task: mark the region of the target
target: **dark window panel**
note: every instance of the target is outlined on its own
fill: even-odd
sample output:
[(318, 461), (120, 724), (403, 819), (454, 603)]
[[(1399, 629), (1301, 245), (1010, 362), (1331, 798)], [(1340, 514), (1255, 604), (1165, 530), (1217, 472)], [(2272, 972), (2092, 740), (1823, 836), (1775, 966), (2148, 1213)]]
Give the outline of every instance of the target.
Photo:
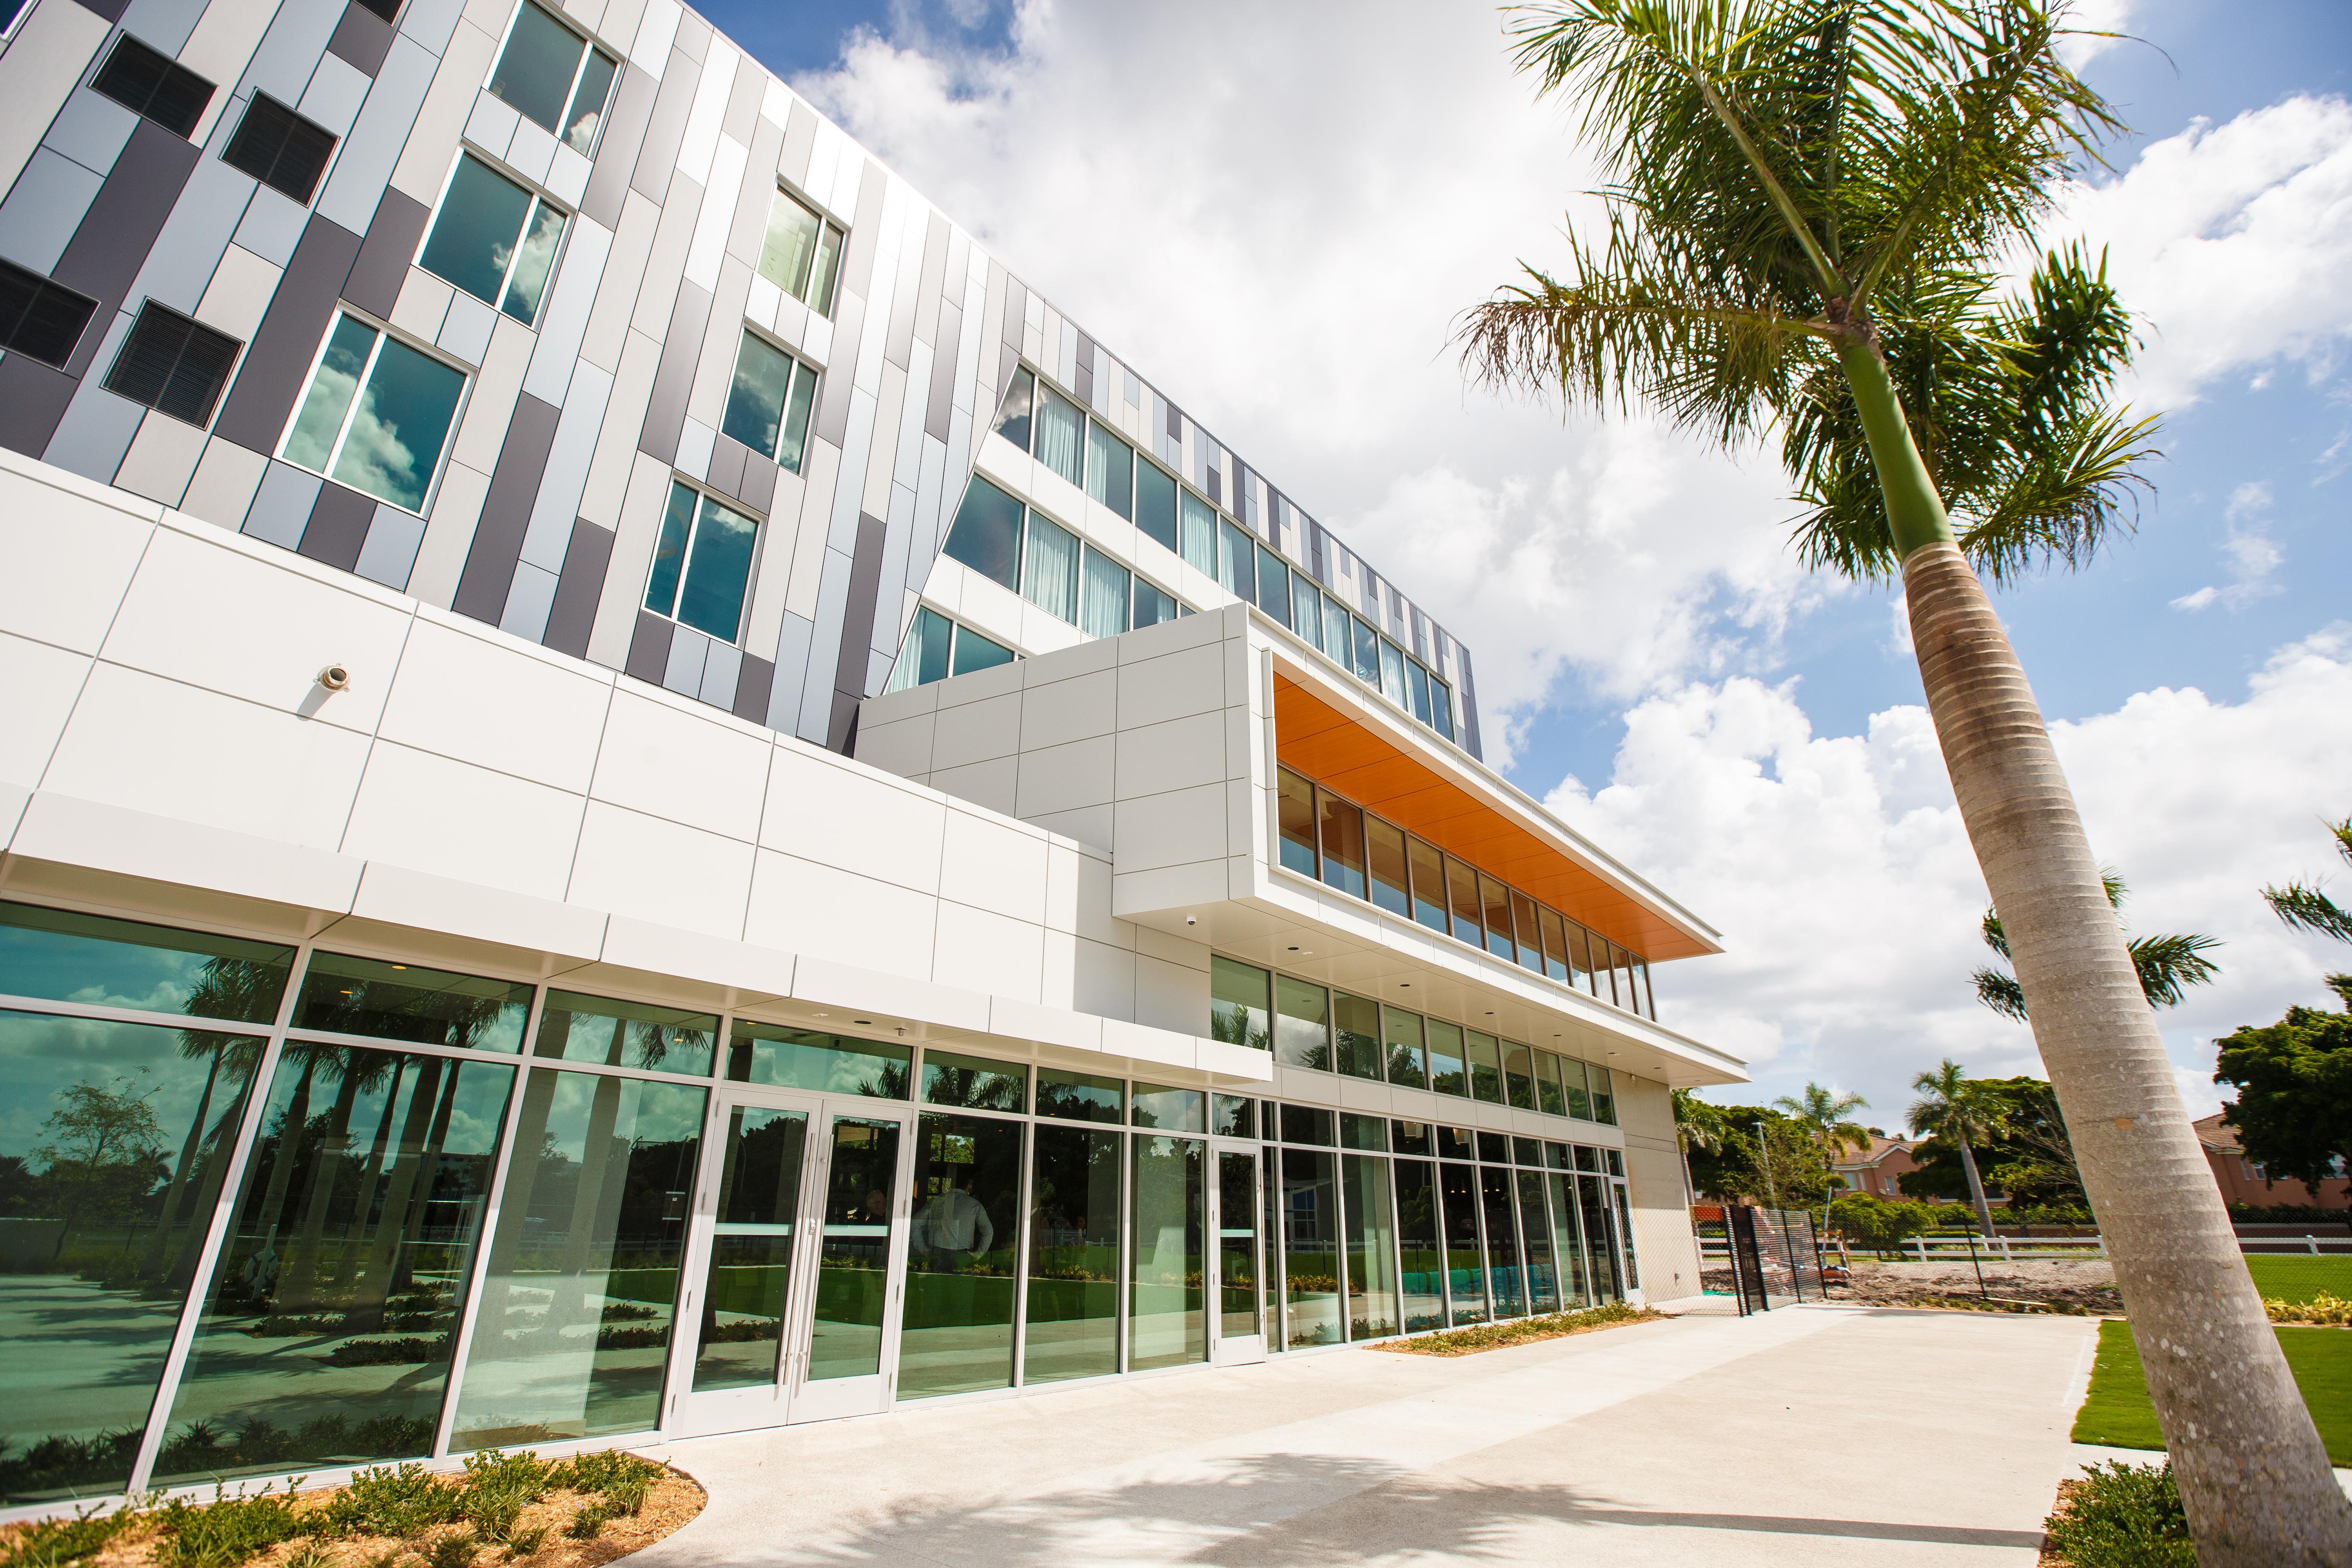
[(188, 137), (201, 120), (215, 85), (125, 33), (91, 83), (92, 88), (175, 134)]
[(256, 92), (222, 156), (223, 161), (307, 206), (336, 143), (333, 133), (266, 95)]
[(395, 22), (402, 0), (355, 0), (356, 4), (388, 22)]
[(62, 368), (68, 363), (96, 307), (96, 301), (15, 264), (0, 260), (0, 349)]
[(150, 300), (145, 302), (104, 384), (106, 390), (199, 426), (207, 424), (241, 347), (237, 341)]

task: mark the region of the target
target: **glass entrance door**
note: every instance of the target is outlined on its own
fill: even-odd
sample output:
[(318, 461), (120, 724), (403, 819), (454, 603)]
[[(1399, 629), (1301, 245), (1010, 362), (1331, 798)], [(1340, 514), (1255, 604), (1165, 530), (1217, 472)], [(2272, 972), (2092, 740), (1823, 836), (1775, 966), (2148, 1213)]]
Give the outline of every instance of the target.
[(1265, 1301), (1265, 1252), (1260, 1229), (1260, 1150), (1254, 1144), (1213, 1144), (1214, 1177), (1210, 1186), (1210, 1226), (1215, 1239), (1216, 1279), (1212, 1340), (1212, 1361), (1220, 1365), (1249, 1364), (1265, 1360), (1267, 1341), (1261, 1310)]
[(903, 1288), (907, 1230), (901, 1119), (864, 1101), (842, 1101), (729, 1087), (720, 1091), (721, 1136), (712, 1140), (698, 1183), (681, 1321), (692, 1325), (674, 1352), (669, 1429), (685, 1436), (871, 1413), (887, 1407), (896, 1359), (897, 1314), (888, 1310)]

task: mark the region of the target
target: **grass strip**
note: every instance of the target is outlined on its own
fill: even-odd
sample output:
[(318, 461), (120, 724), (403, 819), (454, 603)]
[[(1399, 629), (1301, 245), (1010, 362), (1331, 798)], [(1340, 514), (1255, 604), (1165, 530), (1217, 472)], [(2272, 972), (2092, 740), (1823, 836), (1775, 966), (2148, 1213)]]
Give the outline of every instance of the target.
[[(2089, 1392), (2076, 1417), (2072, 1436), (2074, 1442), (2122, 1447), (2161, 1449), (2162, 1437), (2147, 1388), (2142, 1363), (2126, 1322), (2111, 1320), (2102, 1323)], [(2290, 1368), (2334, 1465), (2352, 1465), (2352, 1332), (2334, 1328), (2286, 1326), (2274, 1328)]]
[(1573, 1335), (1606, 1328), (1662, 1319), (1664, 1314), (1618, 1302), (1594, 1309), (1522, 1319), (1381, 1342), (1368, 1348), (1396, 1353), (1447, 1357), (1475, 1353), (1512, 1345)]
[(2259, 1291), (2265, 1300), (2306, 1305), (2322, 1294), (2352, 1299), (2352, 1256), (2250, 1255), (2244, 1259)]

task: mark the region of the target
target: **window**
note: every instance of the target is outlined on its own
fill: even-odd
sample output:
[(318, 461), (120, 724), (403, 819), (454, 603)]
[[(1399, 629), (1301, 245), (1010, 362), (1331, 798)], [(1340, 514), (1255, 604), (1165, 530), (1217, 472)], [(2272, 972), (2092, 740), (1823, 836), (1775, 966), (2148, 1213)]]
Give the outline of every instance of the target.
[(222, 154), (223, 161), (307, 206), (337, 142), (333, 133), (258, 90), (253, 96), (235, 132)]
[(1362, 811), (1349, 802), (1318, 789), (1323, 879), (1327, 884), (1359, 899), (1366, 896), (1363, 824)]
[(1361, 620), (1351, 618), (1353, 629), (1353, 668), (1358, 678), (1368, 682), (1377, 683), (1380, 678), (1380, 641), (1370, 626)]
[(1222, 521), (1219, 531), (1221, 545), (1217, 579), (1228, 592), (1245, 601), (1255, 602), (1253, 581), (1255, 575), (1254, 543), (1250, 536), (1231, 521)]
[(1394, 644), (1382, 640), (1379, 644), (1380, 671), (1380, 685), (1383, 695), (1399, 709), (1408, 709), (1402, 655)]
[(1319, 644), (1321, 595), (1304, 573), (1293, 573), (1291, 576), (1291, 625), (1294, 630), (1312, 647)]
[(1023, 367), (1015, 371), (999, 409), (994, 432), (1025, 452), (1029, 449), (1034, 390), (1034, 375)]
[(1130, 593), (1129, 573), (1117, 563), (1089, 546), (1085, 548), (1081, 584), (1078, 622), (1081, 630), (1092, 637), (1114, 637), (1127, 631)]
[(534, 320), (569, 215), (468, 153), (462, 153), (454, 166), (439, 208), (418, 258), (418, 266), (528, 325)]
[(1134, 580), (1134, 594), (1132, 625), (1138, 629), (1176, 619), (1179, 606), (1173, 597), (1139, 575)]
[(1413, 919), (1420, 924), (1443, 933), (1448, 930), (1443, 858), (1437, 848), (1416, 837), (1408, 842)]
[(952, 675), (961, 675), (1013, 662), (1014, 657), (1011, 649), (959, 624), (955, 628), (954, 644), (950, 670)]
[(772, 205), (767, 232), (758, 264), (758, 272), (782, 291), (805, 303), (821, 315), (830, 315), (844, 239), (843, 231), (790, 194), (779, 190)]
[(177, 135), (188, 137), (201, 121), (215, 85), (125, 33), (91, 82), (92, 89)]
[(721, 431), (791, 472), (801, 471), (818, 372), (747, 331), (741, 343), (722, 419)]
[(238, 353), (238, 342), (148, 300), (142, 307), (104, 383), (106, 390), (198, 426), (205, 426)]
[(1220, 955), (1212, 955), (1212, 1000), (1210, 1037), (1213, 1039), (1260, 1049), (1268, 1049), (1268, 972)]
[(1278, 771), (1279, 863), (1286, 868), (1313, 879), (1318, 873), (1314, 786), (1298, 774), (1285, 769)]
[(674, 482), (656, 544), (644, 607), (730, 644), (738, 635), (757, 534), (757, 522), (683, 483)]
[(1024, 509), (1021, 502), (982, 477), (972, 478), (943, 547), (943, 552), (1010, 591), (1019, 589)]
[(947, 679), (953, 622), (926, 606), (919, 606), (886, 687), (886, 692), (901, 690)]
[(1081, 483), (1080, 454), (1083, 421), (1075, 405), (1041, 383), (1034, 415), (1034, 457), (1048, 468), (1073, 485)]
[(1539, 949), (1538, 923), (1534, 901), (1514, 889), (1510, 897), (1517, 934), (1518, 962), (1524, 967), (1540, 973), (1545, 970)]
[(1208, 504), (1188, 489), (1181, 492), (1181, 555), (1188, 563), (1213, 579), (1217, 576), (1216, 517)]
[(1561, 917), (1547, 907), (1539, 910), (1540, 940), (1545, 971), (1550, 979), (1565, 984), (1572, 982), (1567, 960), (1566, 939)]
[(1178, 549), (1177, 521), (1177, 486), (1173, 478), (1150, 462), (1139, 460), (1135, 466), (1136, 505), (1134, 521), (1147, 535), (1172, 552)]
[(1389, 1082), (1416, 1088), (1425, 1087), (1427, 1079), (1423, 1017), (1391, 1008), (1382, 1011)]
[(1270, 617), (1288, 626), (1292, 602), (1287, 567), (1281, 558), (1263, 544), (1256, 546), (1256, 584), (1255, 602)]
[(1482, 874), (1478, 879), (1484, 910), (1487, 950), (1508, 962), (1516, 962), (1516, 955), (1509, 904), (1509, 890), (1501, 883)]
[(1334, 1035), (1339, 1070), (1344, 1074), (1380, 1081), (1383, 1077), (1383, 1047), (1379, 1004), (1369, 999), (1337, 991), (1332, 994)]
[(1132, 519), (1133, 448), (1097, 421), (1087, 421), (1087, 445), (1086, 468), (1086, 489), (1088, 496), (1125, 518)]
[(1485, 935), (1481, 921), (1482, 914), (1475, 871), (1450, 857), (1446, 860), (1447, 883), (1454, 936), (1458, 940), (1481, 948), (1485, 945)]
[(96, 308), (96, 301), (15, 264), (0, 260), (0, 349), (62, 368), (68, 362)]
[(1433, 675), (1429, 679), (1433, 726), (1449, 742), (1456, 740), (1450, 689), (1445, 682)]
[(1399, 915), (1408, 915), (1406, 837), (1398, 827), (1368, 815), (1365, 819), (1370, 902)]
[(1276, 975), (1274, 1047), (1276, 1059), (1285, 1065), (1328, 1071), (1333, 1069), (1328, 994), (1323, 987), (1286, 975)]
[(615, 61), (536, 5), (527, 3), (519, 7), (488, 89), (583, 156), (592, 155), (616, 68)]
[(1032, 511), (1029, 519), (1022, 591), (1024, 598), (1067, 623), (1076, 624), (1079, 564), (1079, 542), (1074, 534)]
[(1427, 671), (1423, 666), (1409, 658), (1406, 661), (1406, 686), (1410, 710), (1415, 719), (1425, 724), (1431, 724), (1430, 700)]
[(1430, 1088), (1438, 1092), (1465, 1097), (1469, 1093), (1463, 1035), (1459, 1025), (1433, 1018), (1426, 1021), (1430, 1063)]
[(466, 383), (463, 374), (348, 314), (337, 318), (279, 454), (282, 458), (410, 511), (422, 513)]

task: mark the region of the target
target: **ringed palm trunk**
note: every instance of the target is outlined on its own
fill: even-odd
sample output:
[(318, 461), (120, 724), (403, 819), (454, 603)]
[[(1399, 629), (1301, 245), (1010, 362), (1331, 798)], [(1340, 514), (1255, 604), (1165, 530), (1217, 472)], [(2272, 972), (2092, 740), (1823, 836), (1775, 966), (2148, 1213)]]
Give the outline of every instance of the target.
[(2352, 1562), (2352, 1513), (2272, 1331), (2176, 1087), (2158, 1027), (2108, 902), (2073, 798), (2022, 668), (1980, 584), (1958, 547), (1879, 357), (1869, 343), (1848, 339), (1838, 347), (1864, 426), (1899, 557), (1923, 686), (1964, 823), (2011, 944), (2033, 1035), (2073, 1139), (2087, 1195), (2100, 1222), (2203, 1568)]

